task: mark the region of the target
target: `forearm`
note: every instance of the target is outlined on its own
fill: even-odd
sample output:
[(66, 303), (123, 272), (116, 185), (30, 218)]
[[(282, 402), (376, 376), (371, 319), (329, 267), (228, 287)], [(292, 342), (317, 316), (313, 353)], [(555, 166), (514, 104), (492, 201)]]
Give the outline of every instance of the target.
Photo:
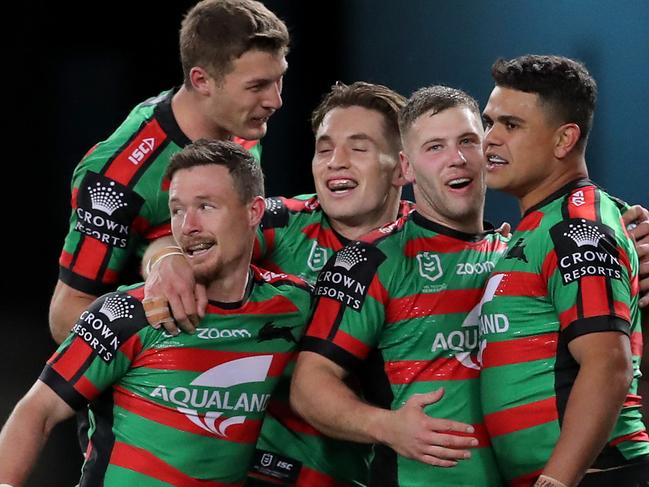
[[(381, 434), (381, 426), (387, 422), (387, 418), (392, 412), (366, 403), (340, 378), (323, 369), (310, 366), (306, 372), (294, 374), (291, 389), (291, 404), (295, 410), (317, 429), (327, 435), (335, 438), (362, 443), (372, 443), (385, 441)], [(299, 372), (298, 366), (295, 372)]]
[(49, 323), (51, 334), (56, 343), (60, 344), (66, 339), (75, 323), (79, 318), (82, 312), (87, 309), (97, 297), (77, 290), (58, 280), (50, 305), (49, 312)]
[(620, 410), (628, 391), (630, 377), (628, 367), (623, 363), (612, 364), (605, 359), (598, 363), (581, 367), (574, 384), (567, 404), (559, 439), (548, 462), (544, 468), (543, 473), (570, 486), (577, 485), (587, 470), (592, 464), (605, 445), (619, 415)]
[(24, 398), (17, 405), (0, 434), (0, 483), (7, 483), (16, 487), (24, 484), (35, 463), (42, 448), (48, 437), (53, 425), (39, 415)]

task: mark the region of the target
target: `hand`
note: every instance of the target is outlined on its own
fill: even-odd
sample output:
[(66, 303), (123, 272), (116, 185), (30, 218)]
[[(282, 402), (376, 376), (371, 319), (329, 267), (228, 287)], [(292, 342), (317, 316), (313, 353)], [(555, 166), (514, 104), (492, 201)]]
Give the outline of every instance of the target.
[[(147, 311), (147, 319), (153, 328), (158, 328), (162, 325), (168, 333), (175, 335), (180, 332), (178, 325), (184, 332), (193, 333), (200, 320), (204, 315), (207, 304), (206, 290), (204, 286), (195, 282), (193, 271), (183, 255), (171, 255), (159, 261), (151, 270), (145, 284), (145, 310), (148, 304), (152, 312)], [(169, 307), (173, 316), (173, 319), (169, 313)], [(155, 309), (161, 311), (154, 313)]]
[(464, 434), (475, 432), (471, 425), (444, 419), (431, 418), (423, 412), (423, 408), (440, 400), (444, 393), (443, 388), (429, 393), (413, 395), (401, 408), (392, 413), (392, 420), (386, 427), (385, 443), (401, 455), (433, 466), (450, 467), (457, 465), (458, 460), (470, 458), (471, 454), (465, 448), (478, 446), (477, 438), (455, 435), (446, 433), (457, 432)]
[(507, 222), (503, 222), (500, 227), (495, 230), (496, 232), (501, 234), (503, 237), (508, 238), (511, 236), (511, 225)]
[(649, 210), (646, 209), (639, 205), (634, 205), (622, 215), (623, 222), (634, 240), (640, 263), (639, 271), (640, 287), (640, 295), (639, 306), (642, 308), (649, 306)]

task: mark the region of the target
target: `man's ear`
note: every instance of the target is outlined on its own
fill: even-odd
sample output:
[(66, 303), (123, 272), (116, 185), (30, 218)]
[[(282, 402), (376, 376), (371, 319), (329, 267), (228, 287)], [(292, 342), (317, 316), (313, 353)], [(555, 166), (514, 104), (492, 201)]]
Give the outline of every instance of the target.
[(579, 126), (573, 123), (569, 123), (560, 126), (556, 132), (554, 154), (557, 159), (563, 159), (572, 151), (580, 139), (581, 131)]
[(251, 226), (257, 226), (260, 222), (264, 215), (266, 205), (265, 204), (265, 199), (261, 196), (256, 196), (253, 200), (249, 205), (249, 222)]
[(400, 151), (399, 155), (400, 159), (401, 173), (401, 177), (404, 179), (405, 183), (416, 183), (415, 178), (414, 171), (407, 155), (404, 151)]
[(210, 93), (215, 82), (214, 80), (205, 69), (201, 67), (196, 66), (191, 68), (189, 75), (189, 79), (191, 83), (192, 89), (204, 96), (208, 96)]

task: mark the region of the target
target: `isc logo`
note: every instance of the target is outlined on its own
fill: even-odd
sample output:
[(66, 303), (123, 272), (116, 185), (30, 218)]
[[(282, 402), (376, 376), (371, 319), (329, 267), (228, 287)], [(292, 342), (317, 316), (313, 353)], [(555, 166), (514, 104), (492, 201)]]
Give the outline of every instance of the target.
[(135, 165), (139, 164), (144, 159), (145, 155), (149, 153), (154, 147), (156, 142), (154, 138), (145, 138), (132, 152), (127, 159)]

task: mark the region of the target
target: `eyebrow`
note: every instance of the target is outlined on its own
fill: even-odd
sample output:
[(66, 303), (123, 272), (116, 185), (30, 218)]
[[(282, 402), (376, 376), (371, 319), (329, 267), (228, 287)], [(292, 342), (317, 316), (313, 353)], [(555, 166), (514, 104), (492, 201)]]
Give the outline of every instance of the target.
[[(356, 133), (346, 137), (346, 140), (359, 141), (368, 141), (372, 143), (376, 144), (375, 140), (367, 134), (363, 133)], [(316, 143), (321, 142), (330, 142), (332, 139), (332, 137), (328, 135), (324, 134), (316, 138)]]
[[(424, 141), (421, 145), (421, 147), (422, 147), (427, 144), (437, 142), (444, 142), (449, 139), (448, 138), (442, 137), (437, 137), (429, 139), (428, 139)], [(461, 139), (466, 137), (469, 136), (479, 137), (479, 135), (475, 132), (471, 131), (467, 131), (457, 136), (457, 139)]]
[[(496, 117), (495, 121), (502, 123), (511, 122), (517, 122), (522, 124), (526, 121), (518, 117), (511, 115), (501, 115), (497, 117)], [(482, 119), (485, 120), (492, 120), (492, 119), (488, 114), (484, 113), (482, 115)]]

